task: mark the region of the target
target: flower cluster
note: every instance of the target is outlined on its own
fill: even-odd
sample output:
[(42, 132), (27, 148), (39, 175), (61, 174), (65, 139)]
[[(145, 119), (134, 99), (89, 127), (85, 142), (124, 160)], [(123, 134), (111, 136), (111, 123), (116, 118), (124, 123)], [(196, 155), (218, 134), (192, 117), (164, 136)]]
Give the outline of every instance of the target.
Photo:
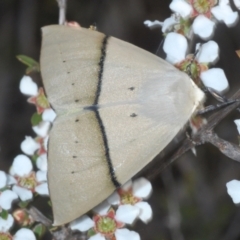
[[(154, 22), (147, 20), (144, 22), (146, 26), (153, 27), (162, 27), (162, 32), (165, 34), (172, 32), (180, 33), (188, 38), (192, 38), (192, 33), (196, 34), (201, 38), (205, 40), (210, 39), (213, 35), (217, 20), (223, 22), (229, 27), (230, 27), (236, 24), (239, 17), (237, 12), (232, 11), (228, 0), (171, 0), (170, 8), (173, 12), (172, 16), (168, 18), (163, 22), (155, 21)], [(237, 8), (239, 5), (239, 1), (234, 1)]]
[[(209, 40), (212, 38), (218, 21), (224, 22), (229, 27), (235, 26), (239, 18), (238, 13), (233, 11), (230, 6), (229, 0), (171, 0), (170, 7), (173, 13), (170, 17), (161, 22), (157, 20), (153, 21), (147, 20), (143, 23), (150, 28), (161, 27), (165, 38), (163, 49), (166, 54), (166, 60), (182, 71), (186, 72), (193, 80), (200, 87), (204, 86), (213, 89), (219, 93), (223, 93), (227, 91), (229, 87), (227, 79), (223, 70), (219, 68), (208, 68), (212, 65), (216, 63), (219, 57), (219, 49), (218, 45), (215, 41)], [(226, 184), (228, 193), (235, 204), (240, 204), (240, 181), (236, 180), (232, 180)], [(203, 40), (209, 41), (201, 45), (196, 43), (195, 54), (189, 54), (189, 42), (193, 40), (193, 34), (197, 35)], [(199, 117), (196, 119), (191, 120), (191, 125), (194, 134), (204, 121)], [(240, 119), (233, 121), (236, 123), (239, 134), (239, 143), (240, 141)], [(235, 8), (240, 9), (240, 0), (234, 0)]]
[(168, 18), (163, 22), (155, 21), (154, 22), (147, 20), (144, 22), (146, 26), (153, 27), (160, 26), (166, 38), (165, 39), (163, 49), (166, 54), (166, 60), (188, 74), (199, 87), (203, 86), (213, 88), (217, 92), (222, 93), (228, 90), (228, 81), (223, 70), (219, 68), (213, 68), (209, 69), (210, 66), (216, 63), (219, 57), (219, 48), (216, 42), (210, 40), (206, 43), (202, 45), (196, 43), (195, 53), (191, 54), (188, 53), (189, 49), (189, 41), (192, 41), (193, 37), (193, 33), (205, 40), (209, 40), (213, 36), (215, 27), (217, 21), (222, 21), (229, 27), (234, 25), (238, 19), (238, 13), (231, 10), (228, 0), (222, 0), (218, 1), (214, 0), (171, 0), (170, 8), (173, 12), (172, 16)]
[[(0, 220), (0, 239), (22, 239), (28, 239), (32, 240), (36, 239), (34, 232), (33, 231), (23, 226), (29, 227), (33, 226), (34, 221), (25, 209), (30, 201), (32, 201), (34, 197), (38, 195), (45, 196), (49, 196), (47, 181), (47, 146), (48, 134), (51, 124), (55, 117), (55, 115), (48, 102), (45, 96), (42, 88), (38, 88), (29, 76), (25, 76), (21, 79), (20, 86), (20, 90), (22, 93), (30, 96), (28, 101), (35, 104), (38, 112), (32, 116), (33, 131), (37, 134), (36, 139), (26, 135), (25, 139), (21, 144), (21, 149), (24, 154), (20, 154), (15, 157), (11, 166), (8, 174), (0, 170), (0, 207), (1, 211)], [(14, 224), (14, 220), (22, 227), (12, 237), (10, 231)], [(12, 214), (9, 213), (12, 209), (13, 202), (17, 201), (20, 208), (13, 210)]]
[(70, 224), (71, 229), (83, 232), (87, 231), (88, 239), (91, 240), (136, 240), (140, 240), (140, 236), (137, 232), (128, 230), (125, 225), (131, 225), (139, 218), (145, 223), (149, 222), (152, 217), (152, 210), (149, 204), (143, 200), (148, 198), (152, 191), (152, 187), (149, 181), (144, 178), (139, 178), (132, 182), (131, 180), (125, 184), (119, 189), (115, 192), (106, 200), (102, 203), (93, 209), (94, 214), (92, 218), (86, 215), (83, 216), (77, 219)]

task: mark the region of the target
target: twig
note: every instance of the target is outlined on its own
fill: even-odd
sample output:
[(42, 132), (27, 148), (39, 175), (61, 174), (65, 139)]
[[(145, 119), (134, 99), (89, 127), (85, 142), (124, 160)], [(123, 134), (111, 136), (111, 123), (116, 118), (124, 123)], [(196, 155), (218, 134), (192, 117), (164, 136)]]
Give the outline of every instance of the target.
[(34, 220), (35, 221), (39, 222), (46, 226), (51, 226), (52, 224), (52, 222), (47, 218), (36, 208), (32, 206), (28, 211), (28, 212), (30, 215)]
[[(162, 159), (158, 164), (158, 166), (155, 165), (154, 170), (149, 171), (145, 173), (145, 174), (148, 179), (152, 179), (162, 171), (166, 167), (177, 159), (186, 152), (192, 148), (196, 146), (204, 144), (206, 142), (208, 142), (219, 148), (221, 152), (232, 159), (240, 162), (240, 147), (232, 143), (226, 141), (218, 137), (213, 131), (214, 127), (218, 124), (229, 114), (233, 111), (240, 106), (240, 101), (237, 102), (230, 105), (220, 111), (214, 113), (208, 118), (207, 123), (200, 129), (196, 135), (192, 136), (192, 140), (185, 138), (180, 148), (171, 156), (167, 158)], [(239, 90), (229, 99), (240, 99), (240, 90)]]
[(67, 4), (67, 0), (55, 0), (58, 2), (59, 10), (59, 25), (64, 25), (66, 22), (66, 12)]
[(57, 230), (52, 232), (53, 240), (67, 240), (65, 239), (70, 240), (87, 240), (87, 238), (86, 234), (81, 233), (77, 232), (75, 233), (68, 228), (64, 226), (60, 227), (62, 228), (57, 229)]

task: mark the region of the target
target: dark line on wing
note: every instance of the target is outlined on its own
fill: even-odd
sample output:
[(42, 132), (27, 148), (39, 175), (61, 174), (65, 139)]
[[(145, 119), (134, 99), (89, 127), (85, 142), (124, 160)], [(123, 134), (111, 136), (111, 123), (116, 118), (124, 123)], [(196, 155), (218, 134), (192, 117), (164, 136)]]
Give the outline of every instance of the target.
[(94, 111), (101, 131), (104, 145), (105, 149), (105, 154), (109, 171), (109, 172), (111, 179), (112, 182), (116, 188), (120, 187), (121, 185), (118, 181), (116, 176), (115, 173), (111, 159), (110, 154), (109, 148), (108, 141), (104, 125), (103, 124), (102, 120), (98, 111), (98, 107), (97, 107), (100, 95), (101, 94), (102, 80), (104, 68), (104, 64), (106, 56), (106, 50), (109, 37), (110, 36), (105, 36), (102, 43), (101, 51), (101, 55), (99, 63), (98, 83), (97, 88), (96, 95), (94, 103), (92, 107), (88, 109)]

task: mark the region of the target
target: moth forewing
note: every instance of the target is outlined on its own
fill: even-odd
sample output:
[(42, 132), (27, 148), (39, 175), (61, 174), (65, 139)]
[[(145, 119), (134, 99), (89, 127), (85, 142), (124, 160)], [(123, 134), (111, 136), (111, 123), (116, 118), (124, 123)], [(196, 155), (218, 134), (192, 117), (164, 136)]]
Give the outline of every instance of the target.
[(67, 223), (84, 214), (109, 196), (113, 191), (131, 178), (155, 157), (174, 137), (187, 122), (204, 97), (204, 93), (195, 85), (189, 77), (165, 61), (148, 52), (128, 43), (92, 30), (56, 25), (42, 28), (43, 35), (41, 55), (41, 70), (43, 81), (47, 96), (57, 116), (50, 133), (48, 152), (49, 167), (48, 172), (49, 187), (54, 216), (54, 225), (59, 225)]

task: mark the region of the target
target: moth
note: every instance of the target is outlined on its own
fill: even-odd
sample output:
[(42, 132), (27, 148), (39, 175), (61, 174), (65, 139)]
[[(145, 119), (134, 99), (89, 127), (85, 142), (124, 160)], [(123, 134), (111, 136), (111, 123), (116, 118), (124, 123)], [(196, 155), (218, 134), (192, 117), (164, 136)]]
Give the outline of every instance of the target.
[(48, 100), (57, 115), (50, 133), (48, 148), (48, 179), (54, 217), (54, 225), (61, 225), (69, 222), (84, 214), (109, 196), (115, 190), (131, 178), (154, 158), (159, 152), (163, 150), (187, 122), (204, 98), (204, 94), (185, 73), (181, 72), (164, 60), (146, 51), (126, 42), (93, 30), (56, 25), (42, 28), (43, 36), (40, 61), (42, 78)]

